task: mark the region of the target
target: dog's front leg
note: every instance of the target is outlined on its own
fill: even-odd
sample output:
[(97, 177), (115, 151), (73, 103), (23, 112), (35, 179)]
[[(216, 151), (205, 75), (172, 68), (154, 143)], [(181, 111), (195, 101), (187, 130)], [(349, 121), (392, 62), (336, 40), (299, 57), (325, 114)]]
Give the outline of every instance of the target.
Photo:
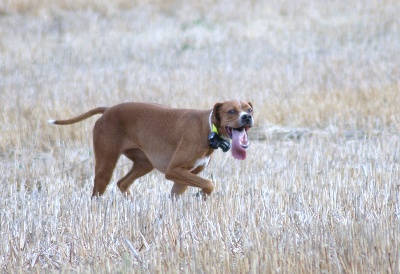
[(182, 194), (186, 190), (187, 186), (197, 187), (202, 189), (203, 193), (209, 195), (213, 192), (214, 186), (211, 181), (202, 178), (192, 173), (188, 170), (184, 168), (180, 167), (176, 167), (168, 170), (165, 175), (166, 179), (174, 181), (174, 185), (171, 191), (171, 198), (176, 197)]

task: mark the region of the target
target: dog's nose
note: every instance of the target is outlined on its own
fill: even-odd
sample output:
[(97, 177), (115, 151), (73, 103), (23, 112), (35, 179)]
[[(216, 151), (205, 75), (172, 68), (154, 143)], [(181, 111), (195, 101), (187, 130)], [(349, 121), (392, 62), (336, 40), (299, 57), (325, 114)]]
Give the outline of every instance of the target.
[(252, 121), (252, 116), (249, 114), (244, 114), (243, 116), (242, 114), (241, 120), (242, 118), (242, 122), (248, 124), (246, 123), (251, 123)]

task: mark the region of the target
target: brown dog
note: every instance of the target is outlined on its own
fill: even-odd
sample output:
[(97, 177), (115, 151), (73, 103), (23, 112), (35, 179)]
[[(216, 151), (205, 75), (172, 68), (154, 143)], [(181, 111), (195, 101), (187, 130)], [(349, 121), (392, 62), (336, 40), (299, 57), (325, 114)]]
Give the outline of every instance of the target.
[(96, 114), (104, 114), (96, 121), (93, 131), (93, 142), (95, 157), (95, 174), (93, 196), (98, 196), (104, 193), (112, 176), (113, 171), (121, 153), (134, 162), (131, 171), (117, 183), (120, 190), (130, 196), (129, 188), (134, 180), (150, 172), (155, 168), (165, 174), (165, 178), (174, 182), (171, 192), (171, 197), (177, 196), (185, 192), (188, 186), (201, 188), (204, 193), (210, 195), (214, 188), (212, 182), (197, 176), (209, 163), (211, 154), (220, 146), (226, 152), (232, 143), (232, 155), (237, 159), (245, 160), (248, 143), (247, 132), (254, 125), (252, 103), (243, 101), (230, 101), (223, 103), (217, 103), (212, 110), (174, 109), (155, 104), (137, 103), (124, 103), (109, 108), (105, 107), (96, 108), (72, 119), (66, 120), (48, 120), (50, 124), (65, 125), (79, 122)]

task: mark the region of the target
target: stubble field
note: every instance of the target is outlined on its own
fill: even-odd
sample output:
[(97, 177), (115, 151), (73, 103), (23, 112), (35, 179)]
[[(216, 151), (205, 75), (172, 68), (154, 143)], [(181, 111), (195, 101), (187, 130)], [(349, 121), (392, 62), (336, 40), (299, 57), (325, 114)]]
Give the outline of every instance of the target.
[[(400, 4), (396, 0), (376, 1), (192, 1), (62, 0), (50, 1), (2, 0), (0, 4), (0, 260), (1, 273), (55, 272), (67, 273), (400, 273), (400, 18)], [(97, 106), (108, 106), (127, 101), (141, 101), (159, 103), (174, 107), (211, 109), (214, 103), (230, 99), (250, 100), (254, 105), (256, 126), (250, 135), (251, 143), (246, 161), (238, 161), (220, 151), (215, 152), (213, 159), (201, 176), (215, 181), (215, 191), (207, 201), (196, 198), (197, 189), (191, 189), (174, 203), (169, 197), (171, 184), (158, 172), (152, 172), (132, 185), (133, 200), (129, 201), (120, 194), (115, 182), (131, 168), (129, 161), (121, 158), (106, 194), (98, 199), (90, 200), (94, 165), (91, 135), (95, 117), (72, 126), (58, 127), (47, 124), (47, 119), (68, 118)]]

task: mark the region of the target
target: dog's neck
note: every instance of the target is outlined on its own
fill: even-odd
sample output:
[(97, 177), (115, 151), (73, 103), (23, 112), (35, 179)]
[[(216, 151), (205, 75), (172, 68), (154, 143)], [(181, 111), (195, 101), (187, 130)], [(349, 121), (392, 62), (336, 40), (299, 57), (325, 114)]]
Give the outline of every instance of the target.
[[(213, 111), (212, 109), (209, 115), (209, 122), (210, 132), (213, 132), (215, 127), (216, 130), (216, 128), (214, 124), (213, 126), (211, 119), (212, 121), (212, 117)], [(218, 133), (217, 131), (216, 133)]]
[(230, 140), (225, 138), (224, 136), (219, 134), (218, 131), (217, 127), (212, 123), (212, 119), (213, 109), (210, 113), (209, 118), (209, 122), (210, 132), (208, 136), (209, 144), (211, 148), (216, 149), (220, 148), (225, 152), (226, 152), (230, 149), (231, 143), (230, 145)]
[(218, 135), (224, 140), (228, 142), (230, 142), (230, 139), (227, 138), (219, 133), (217, 127), (212, 123), (212, 119), (213, 111), (212, 109), (209, 115), (209, 123), (210, 133), (214, 132)]

